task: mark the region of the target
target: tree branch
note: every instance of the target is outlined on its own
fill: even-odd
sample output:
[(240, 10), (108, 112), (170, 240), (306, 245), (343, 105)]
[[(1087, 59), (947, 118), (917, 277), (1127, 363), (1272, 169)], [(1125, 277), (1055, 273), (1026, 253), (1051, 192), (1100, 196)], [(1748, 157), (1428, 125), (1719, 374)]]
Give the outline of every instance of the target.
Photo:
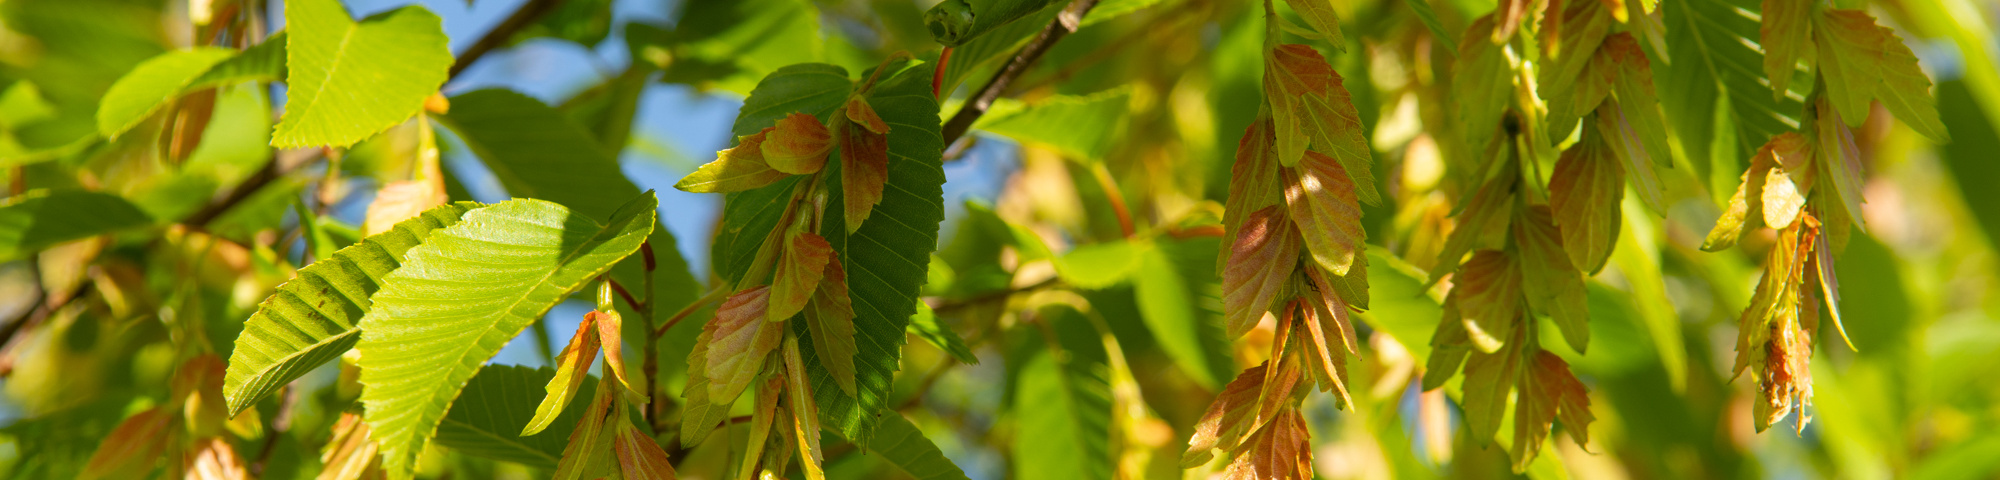
[(545, 15), (559, 5), (560, 0), (530, 0), (506, 19), (489, 31), (465, 51), (459, 54), (456, 61), (450, 70), (450, 76), (454, 78), (486, 54), (509, 41), (516, 33), (540, 20)]
[(943, 126), (943, 138), (946, 145), (953, 144), (968, 131), (974, 122), (988, 110), (1014, 80), (1026, 72), (1029, 67), (1052, 47), (1059, 40), (1077, 30), (1083, 17), (1097, 4), (1098, 0), (1075, 0), (1024, 47)]

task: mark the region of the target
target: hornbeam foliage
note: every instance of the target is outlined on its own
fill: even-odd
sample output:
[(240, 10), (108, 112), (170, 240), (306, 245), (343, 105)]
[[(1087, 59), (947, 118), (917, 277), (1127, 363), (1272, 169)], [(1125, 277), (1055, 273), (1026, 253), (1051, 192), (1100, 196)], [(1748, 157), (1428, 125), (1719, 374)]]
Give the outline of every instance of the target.
[(996, 479), (1639, 478), (1998, 477), (2000, 313), (2000, 107), (1999, 3), (1955, 0), (1019, 0), (697, 1), (549, 0), (478, 2), (4, 0), (0, 19), (0, 478), (351, 479)]

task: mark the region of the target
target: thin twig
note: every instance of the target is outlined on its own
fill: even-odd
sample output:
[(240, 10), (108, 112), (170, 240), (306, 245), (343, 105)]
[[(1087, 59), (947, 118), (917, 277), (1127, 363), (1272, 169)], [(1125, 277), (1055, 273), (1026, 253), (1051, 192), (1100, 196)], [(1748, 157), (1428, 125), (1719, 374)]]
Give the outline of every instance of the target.
[(684, 307), (664, 323), (651, 332), (654, 339), (661, 337), (675, 325), (703, 306), (720, 298), (727, 290), (718, 287), (707, 294)]
[(976, 120), (985, 113), (1007, 88), (1011, 82), (1021, 75), (1059, 40), (1077, 30), (1084, 15), (1097, 4), (1099, 0), (1075, 0), (1025, 46), (943, 126), (943, 142), (949, 146), (965, 134)]
[(457, 56), (457, 60), (450, 69), (450, 76), (455, 77), (490, 51), (503, 45), (521, 30), (539, 21), (541, 17), (554, 10), (560, 4), (560, 0), (530, 0), (506, 19)]
[(1032, 285), (987, 293), (977, 296), (962, 300), (941, 303), (933, 307), (934, 313), (943, 313), (991, 301), (1005, 299), (1016, 293), (1023, 293), (1053, 286), (1057, 284), (1058, 278), (1053, 277)]

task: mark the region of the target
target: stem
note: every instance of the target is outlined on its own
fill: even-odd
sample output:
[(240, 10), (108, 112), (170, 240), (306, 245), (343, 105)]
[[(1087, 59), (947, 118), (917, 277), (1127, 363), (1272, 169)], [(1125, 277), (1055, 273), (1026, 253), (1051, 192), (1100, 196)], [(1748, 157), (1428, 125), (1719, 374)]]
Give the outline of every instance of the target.
[(983, 115), (1002, 94), (1011, 82), (1020, 76), (1058, 41), (1076, 30), (1085, 14), (1097, 4), (1098, 0), (1075, 0), (1023, 48), (943, 126), (943, 139), (945, 144), (950, 145), (965, 134), (979, 117)]
[(517, 32), (533, 24), (560, 4), (560, 0), (530, 0), (501, 23), (488, 32), (475, 43), (458, 56), (449, 73), (454, 78), (490, 51), (501, 46), (511, 39)]
[(707, 294), (684, 307), (665, 322), (653, 330), (652, 337), (656, 340), (662, 336), (675, 325), (695, 311), (706, 305), (723, 297), (729, 290), (722, 288), (716, 288)]
[[(643, 355), (642, 366), (643, 383), (648, 401), (642, 412), (644, 421), (649, 425), (654, 425), (656, 420), (662, 413), (663, 402), (651, 402), (652, 397), (659, 393), (656, 381), (658, 366), (658, 337), (650, 334), (654, 327), (655, 297), (654, 290), (656, 265), (651, 242), (647, 241), (640, 246), (644, 269), (643, 284), (645, 300), (634, 305), (646, 327), (648, 334), (642, 348)], [(627, 302), (632, 304), (628, 293)]]
[(1092, 165), (1092, 173), (1099, 185), (1105, 192), (1106, 197), (1118, 219), (1123, 237), (1130, 238), (1134, 235), (1134, 227), (1132, 217), (1122, 196), (1121, 191), (1105, 165), (1100, 162)]

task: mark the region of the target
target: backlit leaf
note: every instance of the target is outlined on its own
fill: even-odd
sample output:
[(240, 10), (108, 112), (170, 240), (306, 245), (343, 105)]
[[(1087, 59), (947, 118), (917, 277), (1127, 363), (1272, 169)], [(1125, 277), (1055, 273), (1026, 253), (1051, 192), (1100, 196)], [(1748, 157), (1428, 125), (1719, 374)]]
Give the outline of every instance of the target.
[(1560, 228), (1562, 246), (1567, 253), (1570, 264), (1587, 275), (1594, 274), (1602, 269), (1614, 248), (1620, 228), (1620, 206), (1625, 188), (1622, 167), (1594, 128), (1585, 128), (1582, 140), (1563, 152), (1555, 167), (1549, 188), (1554, 223)]
[(1804, 147), (1804, 138), (1794, 131), (1772, 138), (1752, 159), (1749, 168), (1743, 173), (1741, 182), (1702, 246), (1703, 250), (1712, 252), (1726, 249), (1735, 244), (1743, 233), (1757, 229), (1761, 226), (1765, 216), (1762, 210), (1764, 185), (1769, 178), (1768, 174), (1775, 166), (1776, 150), (1782, 145), (1790, 145), (1794, 148)]
[(1533, 353), (1534, 359), (1521, 376), (1521, 394), (1517, 397), (1514, 424), (1514, 439), (1510, 451), (1516, 472), (1526, 471), (1530, 461), (1537, 457), (1554, 421), (1560, 419), (1566, 430), (1570, 432), (1578, 445), (1588, 445), (1588, 426), (1595, 419), (1589, 410), (1589, 401), (1585, 387), (1571, 372), (1568, 364), (1555, 355), (1544, 351)]
[(775, 129), (768, 127), (761, 131), (741, 138), (737, 146), (717, 153), (717, 159), (702, 166), (675, 184), (675, 188), (692, 193), (721, 193), (742, 191), (766, 187), (791, 175), (771, 167), (762, 156), (761, 146)]
[(1464, 372), (1463, 396), (1460, 403), (1464, 411), (1465, 421), (1474, 439), (1490, 439), (1497, 433), (1509, 402), (1510, 394), (1523, 368), (1525, 339), (1520, 334), (1507, 340), (1505, 347), (1493, 352), (1473, 351), (1465, 363)]
[(109, 434), (90, 457), (80, 478), (91, 479), (141, 478), (146, 476), (154, 469), (166, 447), (173, 439), (173, 427), (179, 424), (180, 412), (165, 408), (153, 408), (136, 413), (120, 422)]
[(273, 135), (271, 145), (283, 148), (318, 146), (346, 147), (403, 121), (421, 110), (424, 100), (441, 87), (454, 60), (439, 18), (421, 6), (406, 7), (358, 23), (351, 19), (337, 0), (287, 0), (284, 11), (288, 30), (288, 89), (284, 114)]
[[(1832, 192), (1823, 192), (1821, 197), (1826, 197), (1825, 193), (1832, 193), (1831, 198), (1836, 199), (1857, 227), (1866, 228), (1861, 217), (1852, 213), (1861, 211), (1861, 206), (1864, 202), (1862, 188), (1865, 175), (1853, 133), (1842, 119), (1842, 115), (1829, 99), (1822, 97), (1815, 105), (1811, 117), (1815, 142), (1813, 158), (1818, 160), (1814, 167), (1816, 179), (1830, 179), (1831, 183), (1815, 180), (1816, 184), (1833, 186)], [(1828, 221), (1837, 221), (1829, 216)]]
[(1535, 310), (1552, 318), (1568, 344), (1578, 352), (1587, 352), (1590, 336), (1586, 292), (1583, 276), (1570, 262), (1561, 242), (1561, 235), (1552, 219), (1552, 215), (1546, 206), (1535, 205), (1527, 208), (1513, 222), (1514, 240), (1521, 256), (1519, 264), (1522, 274), (1522, 287), (1529, 305)]
[(360, 341), (362, 398), (371, 428), (379, 435), (386, 468), (393, 477), (409, 478), (417, 456), (466, 382), (509, 340), (553, 306), (636, 250), (654, 228), (656, 201), (648, 194), (627, 204), (607, 226), (552, 203), (538, 200), (515, 200), (467, 213), (463, 222), (437, 231), (407, 254), (403, 266), (382, 279), (383, 288), (373, 296), (374, 306), (358, 324), (363, 333)]
[(1494, 239), (1504, 239), (1513, 202), (1514, 186), (1518, 180), (1518, 175), (1503, 174), (1485, 182), (1470, 198), (1461, 199), (1461, 213), (1457, 216), (1456, 224), (1429, 273), (1429, 283), (1435, 284), (1448, 274), (1459, 269), (1462, 258), (1477, 248), (1487, 247), (1498, 248), (1499, 244), (1494, 244)]
[(1259, 430), (1244, 442), (1244, 448), (1230, 464), (1225, 474), (1227, 478), (1241, 480), (1309, 480), (1313, 477), (1312, 450), (1305, 420), (1295, 408), (1286, 408), (1264, 428)]
[(243, 331), (237, 338), (228, 363), (224, 389), (230, 415), (236, 415), (284, 385), (350, 350), (362, 336), (356, 324), (371, 310), (373, 294), (383, 287), (384, 277), (404, 263), (406, 252), (425, 241), (431, 233), (457, 224), (465, 213), (482, 206), (470, 203), (456, 203), (433, 208), (416, 217), (396, 224), (388, 231), (368, 237), (297, 271), (297, 277), (279, 286), (276, 292), (259, 304), (257, 311), (245, 322)]
[(1513, 90), (1511, 66), (1502, 48), (1490, 41), (1495, 33), (1493, 14), (1476, 19), (1461, 38), (1452, 66), (1452, 94), (1457, 107), (1457, 119), (1463, 129), (1466, 145), (1476, 149), (1482, 146), (1500, 130), (1501, 117), (1509, 104), (1510, 94)]
[(1293, 273), (1302, 242), (1295, 226), (1286, 217), (1281, 207), (1271, 206), (1250, 215), (1239, 233), (1223, 274), (1225, 325), (1230, 338), (1239, 337), (1253, 328), (1270, 308)]
[(763, 369), (769, 354), (779, 346), (785, 324), (765, 321), (769, 297), (769, 286), (760, 286), (734, 293), (718, 307), (714, 317), (703, 328), (711, 339), (706, 358), (705, 375), (709, 381), (705, 388), (711, 401), (730, 402), (739, 396)]
[(1335, 48), (1345, 52), (1346, 41), (1341, 33), (1338, 17), (1330, 0), (1286, 0), (1287, 4), (1318, 32), (1326, 37), (1326, 41)]
[(1253, 420), (1259, 395), (1262, 390), (1269, 362), (1243, 371), (1222, 390), (1210, 404), (1200, 421), (1195, 426), (1195, 432), (1189, 441), (1189, 449), (1181, 456), (1180, 464), (1181, 468), (1192, 468), (1207, 463), (1217, 449), (1227, 452), (1235, 450), (1245, 435), (1257, 427)]
[[(1223, 218), (1225, 230), (1222, 242), (1226, 246), (1234, 245), (1248, 215), (1283, 201), (1280, 171), (1275, 149), (1273, 123), (1267, 116), (1252, 122), (1246, 129), (1239, 142), (1232, 167)], [(1226, 265), (1232, 252), (1226, 248), (1218, 258), (1218, 266)]]
[(833, 146), (831, 135), (823, 124), (811, 115), (792, 113), (779, 121), (759, 147), (765, 161), (774, 169), (787, 174), (810, 174), (820, 170)]
[(1800, 60), (1812, 57), (1814, 48), (1811, 31), (1813, 2), (1806, 0), (1762, 0), (1759, 44), (1764, 48), (1764, 71), (1771, 83), (1771, 88), (1775, 97), (1782, 98), (1787, 92), (1788, 85)]
[(781, 239), (783, 252), (777, 264), (769, 293), (769, 302), (766, 308), (766, 319), (775, 322), (785, 321), (803, 310), (821, 287), (823, 279), (828, 272), (829, 261), (833, 260), (831, 247), (825, 239), (811, 232), (800, 230), (790, 231)]
[[(851, 231), (843, 215), (826, 215), (818, 233), (830, 242), (848, 275), (850, 295), (855, 310), (857, 395), (847, 396), (811, 353), (806, 355), (823, 426), (865, 444), (879, 412), (889, 400), (890, 385), (901, 359), (901, 345), (907, 341), (906, 327), (922, 284), (928, 281), (929, 254), (937, 248), (937, 226), (943, 218), (942, 184), (945, 180), (940, 161), (944, 146), (936, 127), (942, 123), (929, 84), (936, 66), (915, 62), (892, 62), (864, 96), (892, 131), (887, 140), (887, 167), (882, 199), (871, 212), (867, 221)], [(841, 67), (820, 64), (786, 66), (765, 79), (745, 102), (733, 130), (744, 135), (791, 112), (802, 112), (829, 119), (853, 92), (854, 82)], [(718, 277), (733, 280), (746, 274), (761, 240), (774, 228), (796, 182), (782, 180), (773, 186), (728, 195), (712, 256)], [(844, 193), (827, 183), (827, 207), (845, 202)]]
[(1347, 275), (1353, 264), (1366, 261), (1364, 253), (1366, 233), (1361, 226), (1361, 212), (1355, 196), (1355, 187), (1339, 163), (1317, 152), (1308, 152), (1298, 167), (1286, 171), (1285, 199), (1290, 213), (1315, 263), (1334, 275)]
[[(520, 432), (520, 436), (535, 435), (545, 429), (563, 412), (580, 388), (591, 366), (595, 363), (600, 345), (600, 336), (596, 332), (595, 315), (587, 315), (557, 358), (556, 373), (545, 386), (546, 395), (536, 409), (534, 416)], [(619, 348), (615, 343), (607, 348), (614, 349)]]
[(232, 57), (236, 52), (228, 49), (212, 47), (201, 47), (192, 49), (169, 52), (140, 64), (112, 85), (104, 94), (96, 115), (98, 133), (108, 138), (115, 138), (181, 96), (184, 87), (216, 64)]
[(1481, 250), (1468, 260), (1455, 278), (1453, 289), (1459, 300), (1458, 306), (1469, 337), (1480, 351), (1490, 353), (1500, 350), (1504, 341), (1513, 336), (1514, 328), (1523, 311), (1521, 267), (1512, 255), (1495, 250)]

